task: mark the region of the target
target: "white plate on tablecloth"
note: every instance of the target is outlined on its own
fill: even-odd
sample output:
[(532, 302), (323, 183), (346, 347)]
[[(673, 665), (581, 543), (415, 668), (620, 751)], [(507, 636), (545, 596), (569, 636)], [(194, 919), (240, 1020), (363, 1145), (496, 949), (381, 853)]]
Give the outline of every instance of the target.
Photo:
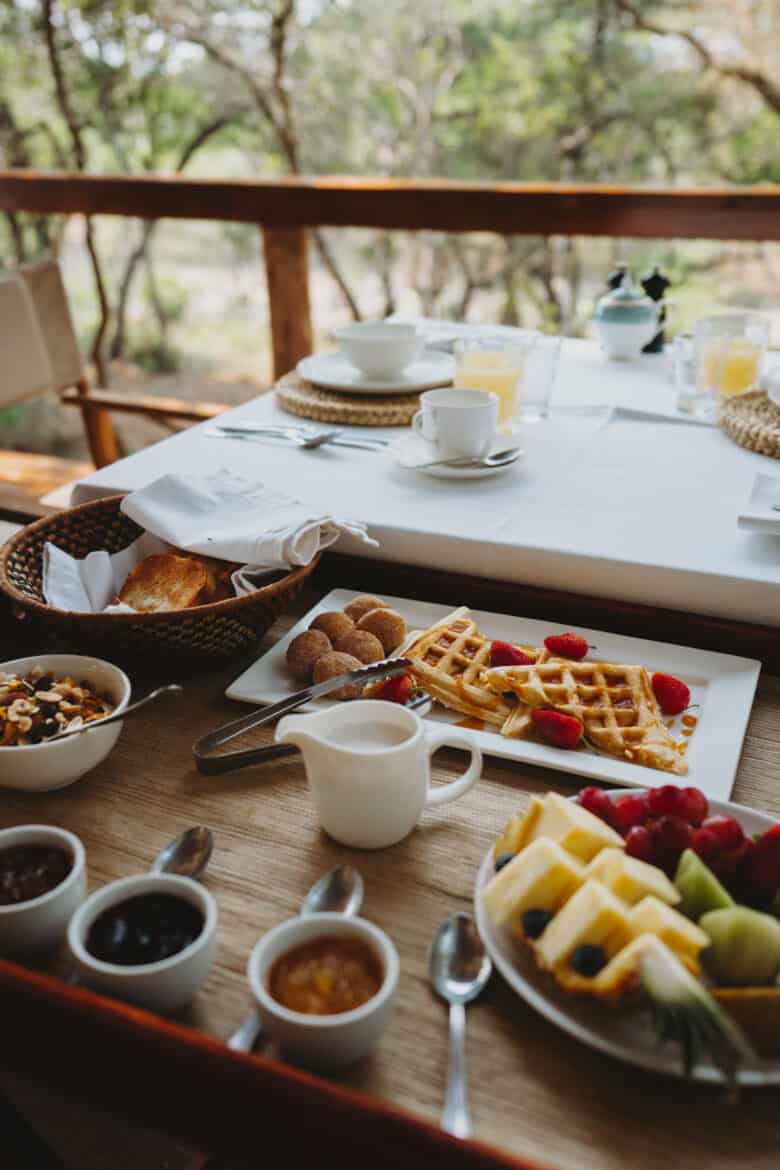
[(438, 353), (426, 352), (402, 372), (389, 379), (383, 380), (370, 379), (348, 361), (340, 351), (330, 353), (311, 355), (298, 362), (296, 369), (299, 375), (316, 386), (348, 393), (375, 395), (388, 395), (418, 392), (452, 383), (454, 371), (454, 360), (451, 356)]
[[(509, 935), (490, 920), (480, 894), (494, 872), (492, 848), (483, 859), (476, 881), (474, 903), (477, 926), (494, 965), (515, 992), (546, 1019), (582, 1042), (609, 1055), (645, 1069), (675, 1076), (682, 1076), (679, 1048), (670, 1042), (659, 1045), (649, 1011), (620, 1011), (607, 1004), (568, 993), (557, 985), (549, 975), (536, 967), (529, 949), (514, 945)], [(748, 836), (771, 827), (776, 822), (767, 815), (730, 802), (710, 801), (710, 813), (736, 816)], [(780, 1085), (780, 1056), (743, 1066), (739, 1074), (739, 1083), (746, 1086)], [(693, 1079), (708, 1082), (720, 1082), (720, 1073), (711, 1063), (702, 1061), (693, 1071)]]
[[(492, 730), (473, 729), (473, 721), (467, 722), (471, 733), (485, 754), (563, 771), (571, 775), (629, 786), (655, 787), (671, 781), (697, 785), (709, 798), (726, 799), (731, 793), (761, 664), (755, 660), (579, 627), (575, 628), (596, 648), (601, 661), (631, 664), (635, 663), (682, 678), (691, 689), (691, 702), (699, 704), (697, 726), (689, 739), (687, 779), (587, 750), (569, 751), (529, 740), (509, 739)], [(338, 588), (322, 599), (293, 628), (227, 688), (227, 697), (254, 704), (269, 704), (290, 696), (300, 688), (286, 668), (286, 650), (293, 638), (306, 629), (320, 612), (343, 609), (358, 593)], [(484, 637), (540, 646), (547, 635), (572, 629), (555, 623), (473, 610), (472, 615)], [(460, 599), (450, 606), (384, 595), (384, 599), (403, 615), (409, 629), (426, 629), (455, 609)], [(430, 719), (451, 724), (463, 721), (461, 716), (434, 703)], [(325, 697), (301, 709), (318, 709), (335, 701)], [(671, 729), (677, 740), (682, 739), (680, 716), (676, 718)]]
[(780, 474), (773, 476), (761, 473), (756, 475), (748, 502), (738, 516), (737, 523), (740, 529), (756, 531), (780, 535)]

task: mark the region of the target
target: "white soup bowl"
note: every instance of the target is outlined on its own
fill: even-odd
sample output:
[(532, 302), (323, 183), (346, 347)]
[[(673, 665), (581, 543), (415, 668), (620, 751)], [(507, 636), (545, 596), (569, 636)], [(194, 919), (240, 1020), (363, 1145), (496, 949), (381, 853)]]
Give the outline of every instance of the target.
[(389, 379), (397, 375), (417, 358), (423, 348), (423, 339), (414, 325), (399, 323), (378, 321), (374, 322), (358, 322), (335, 330), (333, 335), (340, 344), (349, 361), (367, 376), (378, 380)]

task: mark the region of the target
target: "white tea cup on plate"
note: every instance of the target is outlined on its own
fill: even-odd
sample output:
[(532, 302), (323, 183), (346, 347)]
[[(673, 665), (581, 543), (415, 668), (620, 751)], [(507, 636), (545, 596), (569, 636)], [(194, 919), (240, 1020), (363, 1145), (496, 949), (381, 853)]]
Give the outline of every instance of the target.
[(420, 409), (412, 419), (413, 431), (435, 446), (438, 454), (445, 458), (467, 457), (480, 458), (488, 453), (496, 432), (499, 408), (498, 395), (488, 391), (449, 388), (427, 391), (420, 396)]
[[(359, 700), (305, 715), (285, 716), (277, 725), (275, 742), (295, 744), (303, 753), (305, 769), (321, 825), (330, 836), (345, 845), (365, 849), (380, 849), (397, 843), (412, 831), (426, 806), (452, 801), (465, 794), (478, 781), (482, 766), (481, 751), (468, 734), (451, 727), (431, 731), (415, 712), (389, 701)], [(461, 776), (442, 787), (430, 788), (430, 757), (444, 745), (465, 749), (471, 756), (469, 767)]]

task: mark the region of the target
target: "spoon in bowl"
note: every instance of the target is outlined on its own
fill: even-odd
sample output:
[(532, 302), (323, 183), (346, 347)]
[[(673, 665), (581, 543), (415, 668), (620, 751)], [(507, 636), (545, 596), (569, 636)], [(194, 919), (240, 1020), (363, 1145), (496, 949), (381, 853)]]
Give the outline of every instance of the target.
[(105, 717), (95, 719), (78, 727), (59, 732), (47, 742), (59, 741), (67, 737), (82, 734), (98, 728), (103, 728), (109, 724), (126, 718), (159, 697), (166, 694), (181, 693), (184, 688), (178, 684), (166, 684), (153, 690), (143, 697), (130, 704), (122, 710)]
[[(325, 874), (312, 886), (304, 898), (299, 913), (305, 915), (327, 912), (340, 913), (348, 917), (356, 916), (359, 912), (364, 897), (364, 884), (360, 872), (348, 863), (336, 867)], [(262, 1026), (257, 1011), (251, 1010), (227, 1042), (228, 1047), (236, 1051), (251, 1052), (260, 1036)]]
[(441, 1120), (442, 1128), (459, 1138), (469, 1137), (472, 1133), (466, 1093), (465, 1024), (465, 1006), (479, 995), (490, 977), (492, 965), (473, 921), (467, 913), (457, 913), (441, 925), (432, 943), (429, 954), (429, 973), (432, 985), (439, 996), (449, 1003), (450, 1038), (446, 1100)]

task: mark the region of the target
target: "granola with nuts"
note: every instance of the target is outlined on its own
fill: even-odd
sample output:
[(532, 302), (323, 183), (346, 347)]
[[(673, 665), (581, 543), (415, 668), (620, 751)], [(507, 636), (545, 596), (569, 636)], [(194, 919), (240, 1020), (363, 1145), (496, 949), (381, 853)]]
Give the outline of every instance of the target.
[(0, 671), (0, 747), (34, 744), (53, 738), (62, 732), (105, 717), (114, 710), (114, 704), (107, 695), (98, 692), (86, 681), (77, 682), (69, 676), (57, 679), (36, 664), (27, 675)]

